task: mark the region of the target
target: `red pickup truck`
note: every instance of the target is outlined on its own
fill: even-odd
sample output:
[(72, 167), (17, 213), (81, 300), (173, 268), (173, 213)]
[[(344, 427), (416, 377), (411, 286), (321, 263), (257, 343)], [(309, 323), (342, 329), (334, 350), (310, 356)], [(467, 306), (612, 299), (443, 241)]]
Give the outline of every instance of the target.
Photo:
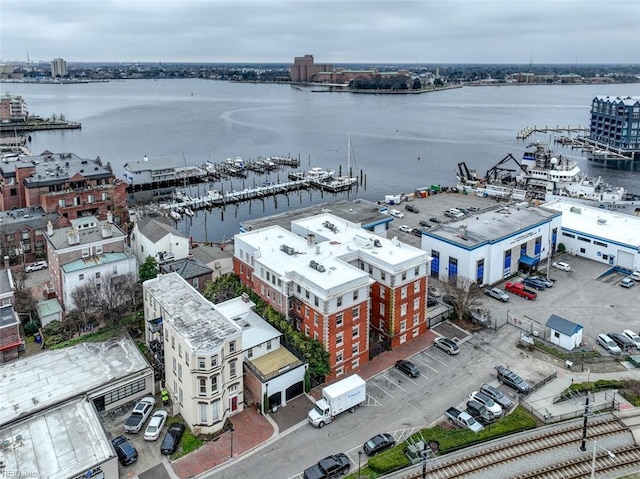
[(529, 300), (535, 300), (537, 297), (537, 293), (529, 289), (522, 283), (517, 283), (507, 282), (505, 285), (505, 289), (510, 292), (516, 295), (520, 296)]

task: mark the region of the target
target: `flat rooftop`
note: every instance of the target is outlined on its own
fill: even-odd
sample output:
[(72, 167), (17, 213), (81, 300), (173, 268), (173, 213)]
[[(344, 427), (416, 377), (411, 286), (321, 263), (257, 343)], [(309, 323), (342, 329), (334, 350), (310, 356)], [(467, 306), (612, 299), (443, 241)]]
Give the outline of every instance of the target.
[(596, 208), (561, 200), (556, 200), (542, 205), (543, 208), (562, 213), (562, 230), (580, 233), (584, 236), (603, 240), (607, 242), (619, 244), (636, 249), (640, 248), (640, 217), (604, 209)]
[(269, 353), (249, 361), (265, 376), (281, 371), (282, 369), (294, 364), (297, 365), (302, 362), (293, 354), (284, 347), (281, 347)]
[(424, 232), (426, 236), (449, 242), (464, 248), (472, 249), (485, 244), (495, 243), (513, 235), (518, 232), (548, 222), (552, 217), (557, 216), (558, 212), (532, 206), (519, 206), (512, 204), (508, 206), (502, 206), (486, 211), (469, 214), (462, 218)]
[(147, 369), (149, 365), (135, 343), (125, 338), (98, 343), (84, 343), (71, 347), (43, 352), (0, 365), (0, 375), (3, 379), (0, 391), (0, 427), (23, 417), (48, 408), (61, 402), (95, 390), (103, 386)]
[(14, 477), (27, 477), (57, 479), (65, 479), (82, 474), (97, 464), (101, 464), (114, 455), (108, 438), (93, 404), (84, 398), (80, 398), (63, 403), (58, 406), (39, 413), (0, 429), (0, 440), (9, 442), (9, 446), (0, 449), (0, 460), (4, 465), (4, 473), (13, 472), (20, 474)]
[(163, 321), (169, 322), (178, 333), (191, 347), (195, 351), (207, 352), (217, 350), (222, 347), (229, 338), (241, 334), (241, 328), (233, 321), (221, 313), (216, 306), (205, 298), (190, 285), (178, 274), (178, 273), (172, 272), (144, 282), (144, 288), (152, 294), (163, 310), (167, 311), (168, 317), (163, 317)]

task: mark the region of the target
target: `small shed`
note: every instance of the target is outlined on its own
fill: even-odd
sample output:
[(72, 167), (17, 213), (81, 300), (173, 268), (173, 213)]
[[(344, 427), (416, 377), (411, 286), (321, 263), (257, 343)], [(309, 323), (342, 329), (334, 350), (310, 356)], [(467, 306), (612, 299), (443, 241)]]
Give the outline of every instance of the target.
[(40, 318), (41, 326), (43, 327), (55, 320), (59, 321), (63, 321), (63, 310), (57, 298), (40, 301), (36, 305), (38, 317)]
[(552, 313), (545, 325), (551, 330), (550, 338), (550, 342), (570, 351), (577, 347), (580, 347), (582, 343), (582, 338), (583, 326), (566, 319), (553, 314)]

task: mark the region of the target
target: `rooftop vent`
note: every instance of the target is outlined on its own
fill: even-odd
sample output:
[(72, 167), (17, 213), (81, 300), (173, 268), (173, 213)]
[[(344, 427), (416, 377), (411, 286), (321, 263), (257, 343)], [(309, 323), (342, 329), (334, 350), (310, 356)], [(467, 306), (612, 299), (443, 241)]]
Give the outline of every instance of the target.
[(338, 231), (337, 227), (332, 223), (328, 221), (324, 221), (323, 224), (323, 226), (335, 233), (339, 232)]
[(573, 206), (571, 207), (570, 208), (570, 212), (574, 213), (581, 214), (582, 210), (580, 207)]
[(602, 225), (606, 224), (607, 220), (603, 218), (598, 218), (597, 221), (598, 224)]
[(310, 267), (320, 272), (325, 272), (326, 270), (324, 266), (313, 260), (311, 260), (309, 264)]
[(294, 255), (295, 253), (295, 249), (291, 247), (284, 244), (282, 244), (279, 249), (289, 255)]

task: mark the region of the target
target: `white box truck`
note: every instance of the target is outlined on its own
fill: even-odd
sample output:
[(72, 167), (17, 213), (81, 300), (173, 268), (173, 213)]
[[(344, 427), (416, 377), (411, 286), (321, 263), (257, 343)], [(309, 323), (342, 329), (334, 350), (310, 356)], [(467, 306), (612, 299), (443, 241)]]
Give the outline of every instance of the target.
[(313, 426), (321, 428), (326, 424), (330, 423), (337, 415), (347, 410), (354, 412), (356, 408), (362, 404), (366, 398), (366, 383), (359, 375), (352, 375), (322, 389), (322, 398), (317, 401), (314, 408), (308, 414), (308, 420)]

